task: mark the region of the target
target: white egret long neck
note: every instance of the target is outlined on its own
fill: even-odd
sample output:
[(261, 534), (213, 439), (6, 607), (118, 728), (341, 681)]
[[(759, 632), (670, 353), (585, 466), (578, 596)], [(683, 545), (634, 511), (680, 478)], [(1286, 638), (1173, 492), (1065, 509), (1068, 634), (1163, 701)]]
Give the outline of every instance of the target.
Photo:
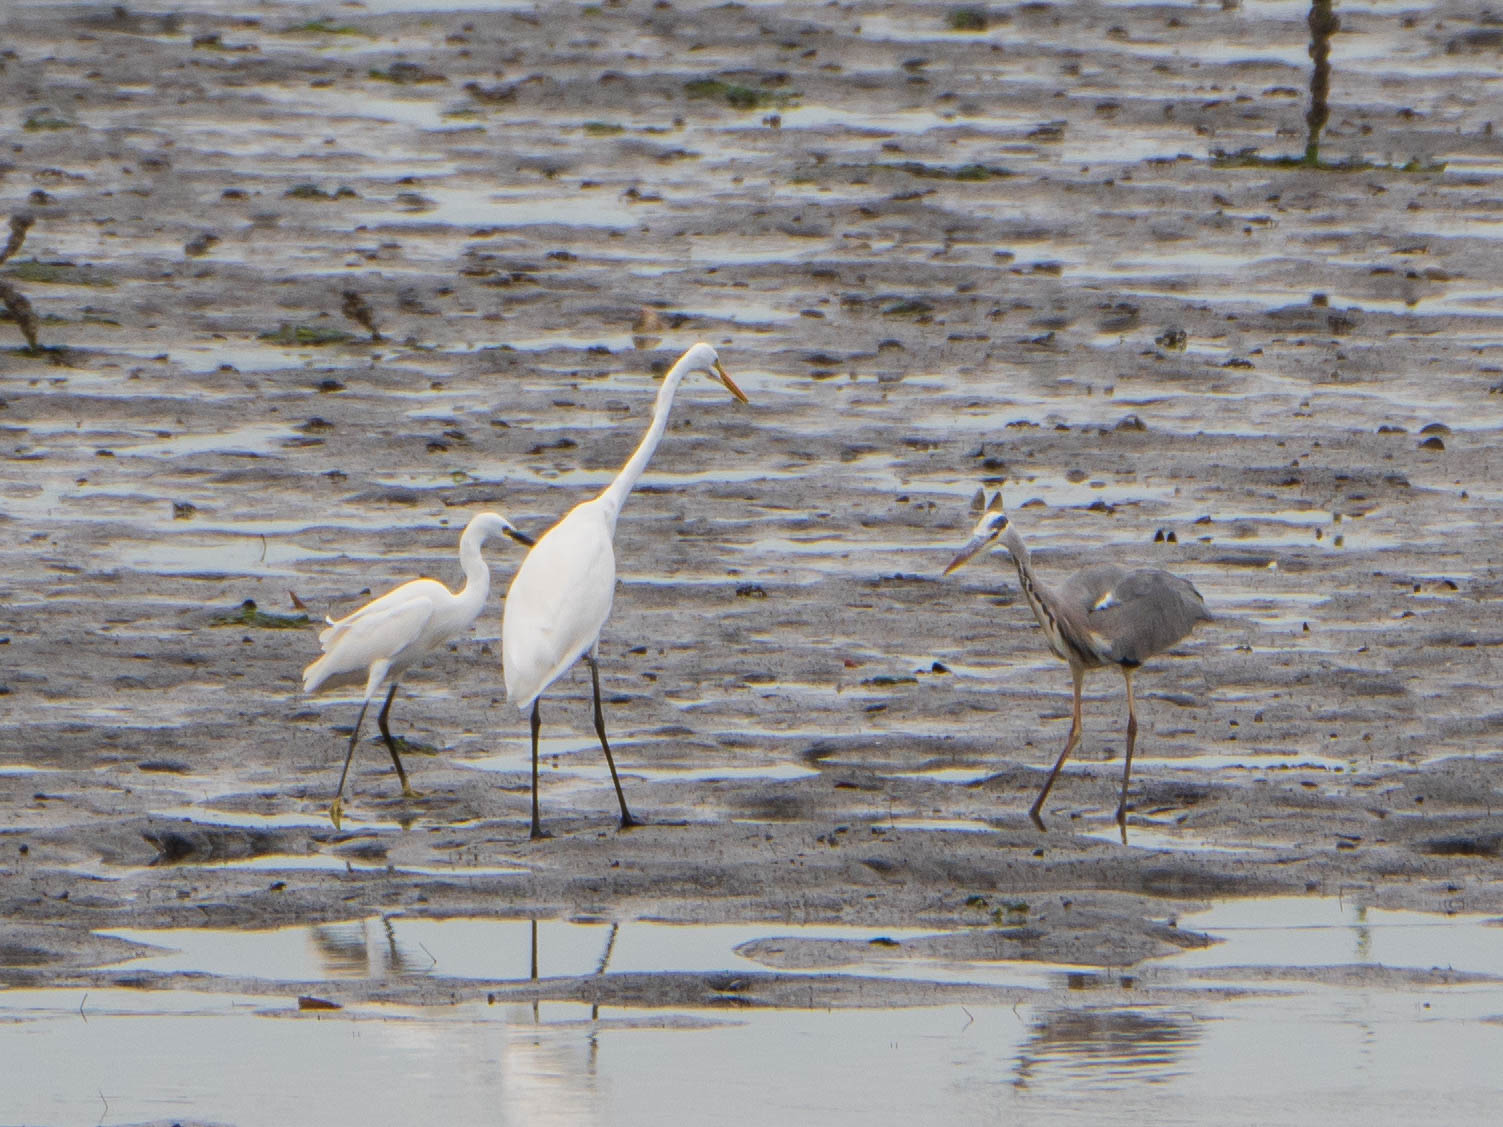
[(1055, 610), (1053, 594), (1039, 582), (1032, 566), (1030, 552), (1015, 529), (1010, 524), (1003, 537), (1003, 542), (1014, 562), (1024, 596), (1047, 637), (1051, 650), (1063, 660), (1074, 661), (1073, 648), (1066, 641), (1059, 616)]
[(490, 570), (480, 551), (488, 533), (471, 525), (465, 529), (460, 541), (459, 556), (465, 579), (465, 584), (455, 597), (461, 613), (472, 619), (478, 616), (488, 596), (491, 578)]
[(637, 448), (610, 485), (599, 496), (598, 501), (613, 528), (626, 499), (646, 468), (664, 433), (674, 396), (680, 383), (690, 369), (682, 360), (672, 367), (665, 376), (656, 398), (649, 428)]

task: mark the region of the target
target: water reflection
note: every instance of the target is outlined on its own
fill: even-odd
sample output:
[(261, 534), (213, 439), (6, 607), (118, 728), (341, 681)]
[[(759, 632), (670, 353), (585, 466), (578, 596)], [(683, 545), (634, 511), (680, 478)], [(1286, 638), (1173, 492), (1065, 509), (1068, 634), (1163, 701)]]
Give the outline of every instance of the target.
[(313, 926), (310, 930), (310, 940), (316, 953), (316, 959), (328, 976), (335, 977), (385, 978), (428, 973), (437, 962), (420, 942), (414, 947), (399, 942), (391, 915), (372, 919)]
[[(530, 1004), (506, 1006), (507, 1036), (503, 1060), (498, 1062), (508, 1096), (508, 1104), (517, 1111), (517, 1123), (563, 1122), (588, 1125), (605, 1121), (598, 1081), (600, 1004), (592, 1000), (587, 1027), (582, 1038), (576, 1003), (544, 1003), (535, 997)], [(539, 920), (529, 919), (529, 981), (536, 982), (540, 979)], [(620, 926), (614, 921), (604, 928), (606, 935), (594, 972), (597, 977), (605, 975)]]
[(1201, 1025), (1191, 1014), (1179, 1011), (1060, 1009), (1043, 1012), (1034, 1022), (1016, 1058), (1013, 1085), (1022, 1089), (1041, 1083), (1051, 1086), (1061, 1083), (1113, 1087), (1139, 1082), (1165, 1082), (1186, 1072), (1185, 1054), (1201, 1039)]

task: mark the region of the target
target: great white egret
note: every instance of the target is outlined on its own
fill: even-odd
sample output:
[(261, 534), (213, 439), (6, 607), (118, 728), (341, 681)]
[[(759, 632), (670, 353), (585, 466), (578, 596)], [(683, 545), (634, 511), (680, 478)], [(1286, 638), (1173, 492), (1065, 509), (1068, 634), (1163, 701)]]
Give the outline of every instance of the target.
[(611, 610), (616, 579), (613, 539), (619, 512), (661, 441), (676, 390), (687, 375), (700, 370), (718, 379), (743, 404), (747, 399), (723, 368), (713, 347), (699, 342), (687, 350), (666, 373), (656, 398), (651, 422), (642, 441), (610, 485), (595, 498), (577, 505), (538, 539), (513, 578), (506, 598), (502, 631), (504, 676), (508, 700), (524, 713), (531, 709), (532, 776), (532, 838), (542, 838), (538, 797), (539, 696), (581, 656), (591, 669), (595, 728), (610, 769), (625, 828), (635, 824), (627, 807), (605, 730), (596, 657), (601, 630)]
[(384, 683), (391, 685), (377, 721), (407, 798), (417, 797), (409, 784), (387, 721), (401, 674), (430, 651), (464, 631), (476, 619), (489, 593), (490, 573), (480, 549), (491, 535), (505, 535), (529, 547), (534, 541), (497, 513), (482, 512), (470, 519), (460, 539), (459, 554), (466, 582), (457, 595), (435, 580), (423, 578), (409, 581), (326, 627), (318, 636), (324, 654), (303, 671), (303, 689), (309, 694), (324, 686), (347, 685), (365, 677), (364, 697), (329, 814), (335, 827), (339, 829), (342, 812), (342, 791), (368, 705)]
[(1030, 811), (1030, 818), (1042, 829), (1040, 809), (1080, 734), (1082, 685), (1085, 672), (1115, 664), (1125, 678), (1128, 716), (1121, 796), (1115, 815), (1125, 837), (1125, 811), (1129, 777), (1137, 730), (1133, 691), (1133, 671), (1145, 661), (1180, 641), (1200, 622), (1211, 619), (1200, 594), (1189, 581), (1159, 569), (1130, 570), (1111, 563), (1092, 565), (1069, 576), (1059, 588), (1048, 588), (1036, 578), (1026, 545), (1002, 508), (1001, 493), (995, 493), (966, 544), (944, 571), (950, 574), (999, 537), (1014, 561), (1022, 590), (1054, 654), (1069, 664), (1073, 680), (1072, 724), (1065, 746)]

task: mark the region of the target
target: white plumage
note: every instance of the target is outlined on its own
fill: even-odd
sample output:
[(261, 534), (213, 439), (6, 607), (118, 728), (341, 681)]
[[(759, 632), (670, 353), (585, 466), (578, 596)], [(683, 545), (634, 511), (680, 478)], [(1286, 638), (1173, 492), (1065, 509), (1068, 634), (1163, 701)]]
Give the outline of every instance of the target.
[(614, 523), (599, 497), (576, 507), (542, 537), (525, 558), (509, 589), (503, 623), (502, 648), (507, 699), (525, 713), (544, 689), (594, 646), (612, 607), (616, 576), (613, 543)]
[(490, 574), (480, 548), (491, 535), (505, 535), (529, 545), (533, 542), (501, 515), (484, 511), (471, 519), (460, 538), (459, 555), (466, 580), (458, 594), (433, 579), (411, 580), (326, 627), (318, 636), (324, 654), (303, 671), (303, 690), (309, 694), (323, 687), (365, 682), (363, 700), (330, 814), (337, 829), (340, 823), (343, 787), (367, 707), (384, 683), (391, 686), (377, 723), (395, 764), (405, 797), (414, 797), (386, 721), (402, 673), (431, 651), (466, 630), (479, 614), (489, 593)]
[(721, 366), (717, 353), (710, 345), (699, 342), (686, 351), (665, 375), (645, 437), (614, 480), (600, 495), (575, 507), (541, 537), (520, 566), (507, 594), (502, 631), (503, 672), (509, 701), (521, 711), (531, 710), (532, 755), (532, 837), (542, 837), (538, 803), (538, 768), (539, 696), (581, 656), (591, 666), (595, 728), (610, 768), (625, 828), (633, 824), (617, 775), (604, 726), (595, 656), (600, 634), (612, 607), (616, 577), (613, 540), (617, 519), (627, 496), (645, 469), (664, 432), (674, 395), (685, 375), (701, 370), (720, 380), (739, 401), (748, 401)]

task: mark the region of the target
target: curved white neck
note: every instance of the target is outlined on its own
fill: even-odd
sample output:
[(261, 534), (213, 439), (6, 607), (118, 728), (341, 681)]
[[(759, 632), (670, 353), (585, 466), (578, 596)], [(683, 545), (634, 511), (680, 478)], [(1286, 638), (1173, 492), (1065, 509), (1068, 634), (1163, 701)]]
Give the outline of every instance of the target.
[(666, 374), (656, 397), (651, 422), (646, 433), (637, 448), (610, 485), (596, 498), (613, 529), (626, 499), (646, 468), (664, 433), (675, 393), (689, 369), (681, 359)]
[(489, 567), (482, 556), (481, 547), (488, 533), (468, 526), (460, 540), (459, 555), (466, 582), (456, 596), (462, 612), (472, 617), (477, 617), (488, 596), (491, 578)]

